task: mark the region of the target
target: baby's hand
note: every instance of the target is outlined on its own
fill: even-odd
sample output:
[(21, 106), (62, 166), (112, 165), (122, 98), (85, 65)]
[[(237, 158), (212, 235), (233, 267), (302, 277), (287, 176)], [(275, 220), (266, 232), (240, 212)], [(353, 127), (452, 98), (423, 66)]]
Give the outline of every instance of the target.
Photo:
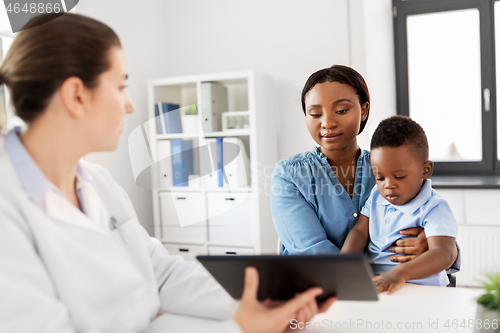
[(405, 276), (396, 269), (392, 269), (386, 272), (385, 272), (380, 275), (373, 278), (376, 284), (377, 290), (379, 293), (387, 290), (387, 294), (391, 294), (399, 289), (403, 286), (406, 281)]

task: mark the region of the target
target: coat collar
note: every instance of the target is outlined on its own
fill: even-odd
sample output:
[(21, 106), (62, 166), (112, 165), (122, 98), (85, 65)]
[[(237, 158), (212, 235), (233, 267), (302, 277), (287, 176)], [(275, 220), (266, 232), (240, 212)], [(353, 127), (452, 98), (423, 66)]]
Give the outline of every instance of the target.
[(393, 205), (390, 203), (377, 191), (379, 195), (378, 196), (376, 202), (378, 204), (387, 206), (388, 205), (406, 214), (412, 214), (420, 207), (428, 201), (432, 196), (432, 192), (431, 179), (425, 180), (423, 185), (416, 197), (409, 202), (403, 205)]
[(32, 201), (40, 206), (50, 218), (56, 220), (96, 231), (110, 229), (101, 224), (108, 224), (109, 216), (92, 184), (92, 177), (86, 173), (80, 162), (77, 165), (77, 187), (81, 191), (83, 204), (85, 209), (85, 214), (69, 202), (59, 189), (52, 184), (45, 176), (24, 146), (19, 138), (20, 132), (20, 128), (16, 127), (6, 134), (5, 139), (6, 149), (9, 155), (22, 187)]
[(21, 128), (17, 127), (7, 133), (5, 140), (6, 149), (10, 157), (21, 184), (24, 190), (32, 201), (38, 202), (42, 199), (46, 192), (51, 189), (51, 184), (29, 154), (19, 138)]
[[(39, 202), (46, 193), (51, 190), (59, 191), (45, 176), (24, 146), (19, 137), (21, 132), (20, 127), (16, 127), (8, 132), (5, 138), (5, 145), (21, 184), (24, 190), (32, 201)], [(83, 169), (80, 163), (78, 163), (76, 168), (77, 176), (86, 181), (91, 181), (92, 179)]]
[(45, 212), (50, 219), (60, 222), (101, 233), (109, 231), (109, 220), (110, 216), (100, 201), (98, 196), (91, 186), (83, 191), (86, 211), (86, 214), (85, 214), (69, 202), (65, 197), (60, 195), (53, 191), (49, 191), (44, 195), (43, 204)]

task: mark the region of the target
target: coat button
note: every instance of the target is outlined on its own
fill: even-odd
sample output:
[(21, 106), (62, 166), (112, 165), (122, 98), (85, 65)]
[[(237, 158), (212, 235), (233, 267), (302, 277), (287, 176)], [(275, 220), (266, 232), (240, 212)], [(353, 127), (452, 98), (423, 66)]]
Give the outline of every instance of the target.
[(392, 221), (388, 218), (386, 218), (385, 221), (386, 223), (390, 223)]
[(353, 217), (357, 217), (359, 215), (357, 213), (353, 213)]

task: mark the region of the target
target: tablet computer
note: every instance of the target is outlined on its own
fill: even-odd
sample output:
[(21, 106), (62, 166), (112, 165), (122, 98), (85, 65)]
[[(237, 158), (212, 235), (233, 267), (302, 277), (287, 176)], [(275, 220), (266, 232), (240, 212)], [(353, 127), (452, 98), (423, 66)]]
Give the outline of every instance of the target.
[(316, 299), (320, 302), (331, 296), (336, 296), (338, 300), (377, 301), (378, 295), (372, 277), (372, 271), (368, 261), (363, 254), (346, 254), (344, 255), (280, 255), (244, 256), (198, 256), (196, 257), (233, 298), (240, 299), (242, 294), (244, 282), (244, 271), (247, 266), (252, 266), (257, 268), (259, 272), (259, 280), (258, 299), (287, 300), (293, 298), (296, 293), (304, 291), (308, 288), (318, 286), (325, 292)]

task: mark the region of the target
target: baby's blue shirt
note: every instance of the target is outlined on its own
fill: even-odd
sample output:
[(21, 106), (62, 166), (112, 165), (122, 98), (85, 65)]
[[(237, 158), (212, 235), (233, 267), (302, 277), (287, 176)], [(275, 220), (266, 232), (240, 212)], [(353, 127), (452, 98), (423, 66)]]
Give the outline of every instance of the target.
[[(426, 180), (417, 196), (409, 202), (403, 205), (393, 205), (380, 195), (377, 186), (372, 189), (371, 194), (361, 211), (362, 214), (370, 218), (369, 225), (370, 242), (368, 246), (368, 255), (373, 266), (375, 274), (380, 274), (399, 264), (390, 261), (390, 256), (396, 255), (387, 250), (394, 242), (403, 237), (398, 231), (413, 227), (422, 227), (425, 231), (426, 237), (441, 236), (447, 236), (456, 238), (458, 231), (458, 225), (447, 202), (431, 187), (431, 180)], [(445, 270), (435, 275), (422, 279), (407, 281), (418, 284), (445, 286), (449, 283)]]

